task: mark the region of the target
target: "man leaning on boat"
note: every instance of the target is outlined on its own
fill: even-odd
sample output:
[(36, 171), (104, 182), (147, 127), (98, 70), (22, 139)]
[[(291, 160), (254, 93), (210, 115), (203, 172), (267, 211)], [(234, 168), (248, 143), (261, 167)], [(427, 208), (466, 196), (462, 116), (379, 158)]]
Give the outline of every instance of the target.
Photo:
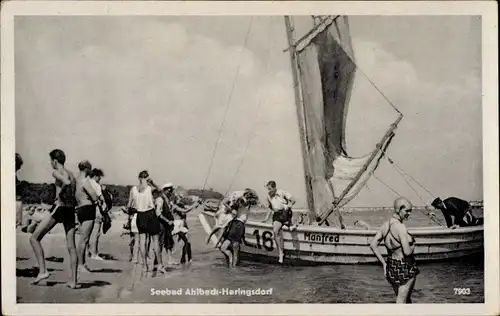
[(473, 215), (471, 211), (471, 207), (470, 203), (464, 200), (454, 197), (450, 197), (442, 201), (438, 196), (431, 204), (434, 208), (438, 209), (442, 212), (445, 219), (448, 228), (452, 228), (472, 226), (483, 225), (483, 218), (477, 218)]

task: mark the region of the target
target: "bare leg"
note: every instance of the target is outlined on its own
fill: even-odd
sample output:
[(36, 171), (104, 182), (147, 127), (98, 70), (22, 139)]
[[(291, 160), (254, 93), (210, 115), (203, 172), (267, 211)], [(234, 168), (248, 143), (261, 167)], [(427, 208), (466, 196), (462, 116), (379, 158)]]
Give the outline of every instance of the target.
[(101, 233), (102, 221), (100, 218), (96, 218), (92, 231), (90, 238), (90, 249), (91, 257), (94, 259), (98, 260), (102, 260), (102, 259), (99, 255), (98, 248), (98, 244)]
[(235, 266), (239, 264), (240, 255), (239, 257), (240, 251), (240, 243), (238, 242), (236, 242), (232, 244), (233, 248), (233, 266)]
[(159, 240), (159, 235), (153, 235), (151, 237), (153, 245), (153, 249), (155, 258), (154, 261), (158, 263), (159, 269), (158, 267), (158, 271), (164, 273), (166, 272), (163, 266), (163, 263), (161, 251)]
[(146, 272), (148, 271), (147, 256), (147, 251), (146, 253), (147, 247), (147, 242), (149, 238), (149, 235), (144, 233), (139, 233), (139, 252), (142, 259), (143, 270)]
[(408, 303), (408, 299), (409, 300), (411, 304), (411, 300), (410, 296), (416, 280), (416, 277), (411, 278), (406, 284), (399, 286), (397, 298), (397, 303), (400, 304), (404, 304)]
[(50, 276), (46, 268), (45, 261), (44, 253), (43, 249), (41, 245), (41, 241), (48, 232), (56, 225), (56, 221), (51, 216), (47, 216), (38, 226), (34, 233), (30, 236), (30, 243), (32, 247), (38, 264), (39, 270), (38, 275), (32, 283), (33, 284), (38, 284), (41, 280), (46, 279)]
[(221, 252), (227, 257), (229, 262), (228, 262), (230, 267), (233, 266), (233, 256), (232, 252), (228, 250), (228, 249), (231, 244), (232, 243), (228, 240), (225, 240), (222, 244), (220, 248)]
[(130, 251), (129, 261), (132, 262), (133, 262), (136, 257), (136, 253), (134, 251), (136, 247), (136, 243), (137, 245), (138, 243), (136, 239), (136, 234), (131, 232), (130, 233), (129, 249)]
[(73, 220), (69, 223), (64, 223), (64, 227), (66, 235), (67, 248), (69, 253), (70, 261), (71, 281), (67, 284), (71, 288), (77, 288), (78, 258), (76, 249), (75, 238), (75, 226)]
[(279, 257), (279, 263), (283, 263), (284, 249), (283, 251), (284, 246), (284, 242), (282, 232), (282, 225), (280, 222), (274, 221), (273, 224), (273, 228), (274, 238), (278, 249)]
[(88, 268), (86, 266), (86, 250), (88, 246), (90, 237), (94, 224), (94, 220), (88, 220), (80, 224), (80, 239), (78, 245), (77, 251), (78, 257), (78, 261), (82, 269), (83, 270), (89, 272)]

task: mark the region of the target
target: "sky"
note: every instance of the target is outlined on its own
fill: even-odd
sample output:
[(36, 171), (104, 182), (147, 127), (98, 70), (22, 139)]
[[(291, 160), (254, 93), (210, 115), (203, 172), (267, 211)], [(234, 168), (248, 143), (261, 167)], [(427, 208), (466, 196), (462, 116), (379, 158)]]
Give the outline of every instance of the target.
[[(283, 50), (287, 45), (283, 18), (278, 16), (234, 17), (101, 17), (45, 17), (15, 17), (16, 149), (23, 157), (25, 163), (18, 177), (33, 182), (52, 182), (48, 153), (56, 147), (67, 153), (67, 168), (76, 171), (77, 162), (87, 159), (106, 172), (105, 183), (134, 184), (140, 171), (146, 169), (157, 183), (171, 182), (190, 188), (213, 188), (221, 192), (251, 187), (263, 195), (265, 182), (272, 179), (297, 198), (299, 207), (305, 207), (304, 177), (289, 57)], [(405, 115), (387, 154), (403, 169), (426, 188), (413, 185), (416, 192), (408, 185), (394, 167), (384, 160), (367, 186), (351, 204), (355, 206), (390, 205), (395, 196), (386, 185), (420, 205), (430, 203), (432, 196), (455, 196), (473, 200), (482, 198), (481, 51), (481, 17), (453, 16), (350, 16), (349, 25), (358, 69), (350, 102), (346, 130), (347, 151), (353, 157), (370, 152), (395, 117), (395, 113), (369, 80)]]

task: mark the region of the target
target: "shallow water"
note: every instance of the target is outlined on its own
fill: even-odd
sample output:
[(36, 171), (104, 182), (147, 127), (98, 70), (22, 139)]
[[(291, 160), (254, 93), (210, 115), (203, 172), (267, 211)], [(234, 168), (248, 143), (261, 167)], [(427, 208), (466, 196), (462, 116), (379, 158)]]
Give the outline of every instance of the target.
[[(82, 282), (86, 284), (85, 289), (76, 290), (74, 295), (65, 290), (61, 284), (67, 277), (67, 259), (64, 237), (56, 230), (44, 243), (47, 257), (64, 258), (64, 262), (53, 260), (48, 262), (48, 267), (54, 269), (54, 280), (45, 287), (36, 287), (27, 285), (32, 277), (20, 274), (35, 265), (30, 250), (26, 234), (18, 235), (17, 248), (18, 287), (17, 292), (19, 302), (79, 302), (122, 303), (139, 302), (158, 303), (165, 302), (188, 303), (391, 303), (396, 300), (392, 289), (383, 276), (382, 268), (378, 265), (281, 266), (273, 264), (244, 260), (240, 267), (229, 269), (225, 264), (222, 254), (205, 243), (206, 235), (196, 217), (191, 217), (189, 222), (194, 261), (186, 266), (171, 266), (167, 275), (149, 276), (141, 280), (130, 277), (130, 265), (126, 260), (128, 252), (127, 237), (118, 237), (121, 226), (120, 220), (116, 220), (111, 232), (103, 236), (101, 242), (102, 253), (110, 256), (113, 260), (101, 262), (90, 260), (88, 265), (99, 272), (81, 276)], [(412, 298), (414, 303), (484, 303), (484, 267), (482, 255), (476, 257), (452, 261), (423, 264), (419, 265), (420, 271)], [(272, 295), (247, 296), (241, 293), (233, 295), (151, 295), (151, 289), (180, 289), (185, 294), (186, 289), (249, 289), (272, 289)], [(470, 295), (455, 295), (454, 288), (470, 288)], [(121, 290), (131, 284), (135, 285), (133, 291), (127, 295), (120, 295)], [(175, 255), (177, 259), (181, 252), (179, 248)], [(62, 289), (66, 295), (60, 295)]]

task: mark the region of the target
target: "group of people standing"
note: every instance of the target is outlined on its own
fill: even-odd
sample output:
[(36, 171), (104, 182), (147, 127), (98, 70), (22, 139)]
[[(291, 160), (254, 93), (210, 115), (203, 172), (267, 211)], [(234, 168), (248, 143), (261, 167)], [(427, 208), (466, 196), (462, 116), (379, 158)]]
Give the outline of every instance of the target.
[(187, 214), (201, 204), (201, 200), (197, 200), (188, 207), (182, 203), (182, 198), (175, 194), (173, 183), (168, 183), (159, 188), (150, 177), (148, 171), (144, 170), (139, 173), (138, 178), (139, 183), (130, 190), (128, 205), (122, 209), (129, 217), (125, 227), (130, 237), (130, 251), (129, 260), (134, 263), (141, 262), (144, 272), (151, 271), (148, 265), (149, 249), (153, 248), (153, 269), (161, 273), (166, 273), (163, 263), (162, 254), (163, 248), (166, 252), (171, 265), (172, 261), (172, 252), (174, 245), (174, 237), (178, 236), (178, 240), (183, 242), (181, 263), (191, 262), (192, 258), (191, 244), (188, 238)]
[[(107, 213), (111, 207), (111, 196), (99, 183), (104, 174), (101, 169), (92, 169), (91, 163), (85, 160), (78, 164), (78, 172), (76, 176), (65, 167), (66, 159), (65, 153), (59, 149), (54, 149), (49, 153), (50, 163), (53, 170), (52, 174), (56, 187), (54, 203), (47, 216), (37, 225), (30, 237), (30, 241), (39, 269), (38, 275), (31, 283), (36, 285), (43, 280), (48, 279), (50, 275), (46, 266), (44, 252), (41, 241), (58, 223), (62, 223), (65, 231), (66, 243), (70, 259), (71, 280), (66, 285), (73, 289), (78, 287), (77, 279), (78, 271), (90, 272), (86, 264), (87, 250), (90, 250), (90, 255), (93, 259), (102, 260), (98, 253), (98, 243), (102, 224), (109, 225), (109, 217)], [(22, 224), (22, 210), (18, 210), (16, 225)], [(17, 162), (23, 158), (16, 154), (16, 173), (23, 164)], [(80, 237), (78, 247), (75, 242), (75, 235), (77, 224)], [(93, 240), (91, 249), (88, 248), (91, 236)], [(16, 184), (18, 182), (16, 174)]]

